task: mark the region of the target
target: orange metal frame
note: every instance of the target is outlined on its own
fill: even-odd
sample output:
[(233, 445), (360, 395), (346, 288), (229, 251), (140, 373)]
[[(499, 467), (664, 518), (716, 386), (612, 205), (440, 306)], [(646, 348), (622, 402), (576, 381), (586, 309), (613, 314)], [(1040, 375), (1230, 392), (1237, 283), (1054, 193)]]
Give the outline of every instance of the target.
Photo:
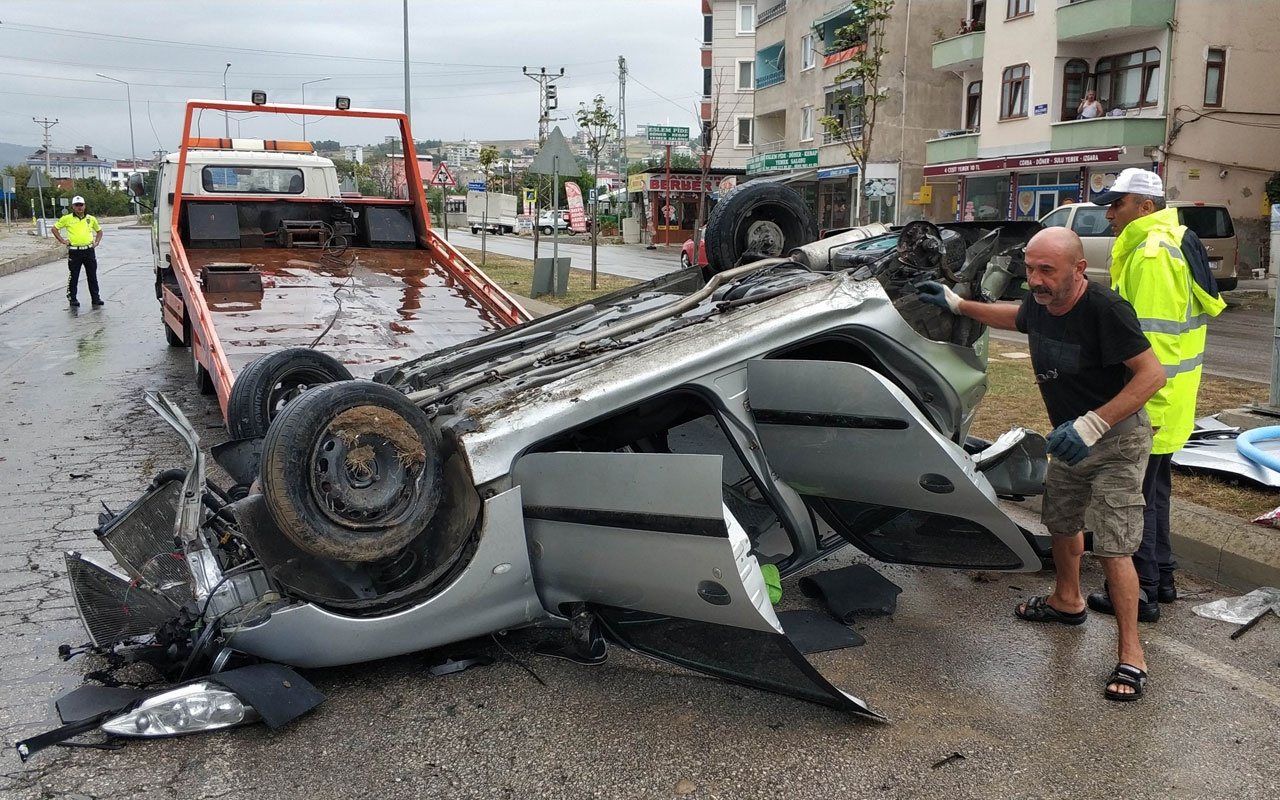
[[(185, 297), (190, 326), (189, 331), (194, 356), (209, 372), (215, 384), (220, 407), (225, 420), (230, 390), (234, 377), (220, 342), (213, 332), (212, 317), (189, 264), (180, 236), (179, 224), (186, 167), (189, 147), (230, 147), (230, 140), (191, 137), (192, 123), (197, 110), (286, 114), (392, 120), (398, 123), (404, 153), (414, 150), (408, 117), (404, 113), (390, 110), (356, 109), (343, 110), (311, 106), (266, 105), (214, 100), (191, 100), (187, 104), (177, 170), (170, 231), (171, 265)], [(405, 157), (404, 165), (410, 203), (417, 211), (412, 215), (419, 243), (484, 305), (507, 324), (517, 324), (533, 318), (512, 297), (432, 230), (418, 160)], [(272, 149), (293, 150), (292, 142), (269, 140)]]

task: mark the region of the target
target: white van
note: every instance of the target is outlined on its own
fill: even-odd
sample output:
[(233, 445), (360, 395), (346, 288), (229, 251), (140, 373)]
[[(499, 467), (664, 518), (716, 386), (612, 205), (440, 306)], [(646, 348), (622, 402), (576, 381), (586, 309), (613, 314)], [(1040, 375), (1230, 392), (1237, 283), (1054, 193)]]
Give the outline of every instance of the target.
[[(1196, 233), (1208, 251), (1212, 269), (1220, 291), (1230, 291), (1237, 287), (1238, 245), (1231, 214), (1224, 205), (1170, 201), (1167, 206), (1177, 209), (1180, 222)], [(1105, 216), (1107, 207), (1085, 202), (1061, 205), (1040, 219), (1041, 225), (1068, 227), (1081, 237), (1088, 266), (1087, 275), (1092, 279), (1109, 284), (1111, 252), (1116, 237), (1112, 234), (1110, 222)]]

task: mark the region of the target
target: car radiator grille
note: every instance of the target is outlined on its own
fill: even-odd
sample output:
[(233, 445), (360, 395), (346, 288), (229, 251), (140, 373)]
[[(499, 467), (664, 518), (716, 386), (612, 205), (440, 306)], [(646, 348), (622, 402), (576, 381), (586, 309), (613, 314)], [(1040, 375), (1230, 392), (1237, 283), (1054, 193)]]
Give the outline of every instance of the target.
[(128, 580), (83, 558), (79, 553), (69, 552), (65, 556), (65, 562), (76, 608), (93, 644), (100, 647), (106, 647), (128, 639), (149, 635), (177, 613), (178, 607), (170, 598), (135, 581)]

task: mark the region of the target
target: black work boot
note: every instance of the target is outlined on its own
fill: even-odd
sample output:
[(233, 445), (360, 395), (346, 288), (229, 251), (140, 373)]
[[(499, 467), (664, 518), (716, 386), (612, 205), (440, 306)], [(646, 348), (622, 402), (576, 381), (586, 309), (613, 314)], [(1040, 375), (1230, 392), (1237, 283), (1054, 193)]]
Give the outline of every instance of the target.
[(80, 304), (74, 295), (68, 294), (67, 296), (68, 302), (70, 307), (79, 307)]
[[(1139, 589), (1138, 622), (1157, 622), (1160, 617), (1160, 610), (1159, 603), (1148, 599), (1147, 591)], [(1115, 616), (1114, 607), (1108, 592), (1108, 587), (1104, 584), (1103, 592), (1089, 594), (1086, 600), (1087, 608), (1100, 613)]]
[(1172, 573), (1168, 574), (1161, 574), (1160, 584), (1157, 591), (1157, 599), (1159, 603), (1172, 603), (1177, 600), (1178, 594)]

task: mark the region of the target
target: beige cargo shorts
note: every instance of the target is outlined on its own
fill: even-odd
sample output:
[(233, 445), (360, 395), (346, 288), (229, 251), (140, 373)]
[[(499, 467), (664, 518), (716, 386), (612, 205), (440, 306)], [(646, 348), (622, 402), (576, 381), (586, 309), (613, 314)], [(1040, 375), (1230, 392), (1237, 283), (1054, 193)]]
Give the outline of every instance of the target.
[(1142, 483), (1152, 443), (1150, 420), (1145, 411), (1140, 411), (1111, 430), (1092, 447), (1088, 456), (1072, 467), (1057, 459), (1051, 459), (1047, 470), (1042, 508), (1042, 522), (1053, 536), (1072, 536), (1084, 530), (1093, 531), (1093, 551), (1095, 555), (1107, 557), (1129, 556), (1136, 552), (1142, 539), (1144, 503)]

